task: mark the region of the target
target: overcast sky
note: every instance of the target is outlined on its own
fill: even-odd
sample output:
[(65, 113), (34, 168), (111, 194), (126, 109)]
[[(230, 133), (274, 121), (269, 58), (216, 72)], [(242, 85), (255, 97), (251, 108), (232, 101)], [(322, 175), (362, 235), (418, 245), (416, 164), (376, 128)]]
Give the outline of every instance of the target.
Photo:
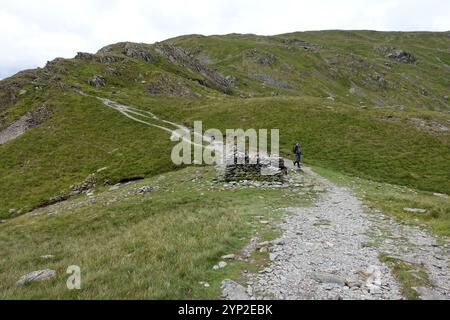
[(104, 45), (124, 41), (130, 41), (150, 43), (185, 34), (205, 34), (250, 33), (269, 35), (298, 31), (333, 29), (366, 29), (388, 31), (450, 31), (450, 0), (246, 0), (165, 0), (0, 0), (0, 79), (9, 76), (22, 69), (43, 66), (46, 61), (59, 57), (73, 57), (78, 51), (95, 52)]

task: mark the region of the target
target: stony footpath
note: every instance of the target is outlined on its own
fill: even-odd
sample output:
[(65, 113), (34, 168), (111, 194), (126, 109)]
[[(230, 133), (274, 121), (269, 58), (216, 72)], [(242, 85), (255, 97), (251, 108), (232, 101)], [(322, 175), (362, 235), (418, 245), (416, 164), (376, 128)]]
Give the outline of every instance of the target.
[(378, 211), (368, 217), (371, 221), (372, 228), (370, 232), (372, 238), (379, 251), (385, 253), (390, 257), (415, 266), (420, 266), (424, 268), (433, 286), (434, 287), (421, 287), (415, 288), (421, 299), (426, 300), (450, 300), (450, 244), (440, 242), (426, 231), (417, 227), (408, 226), (397, 223), (394, 219), (385, 217)]
[(247, 274), (247, 282), (244, 286), (228, 279), (223, 282), (223, 297), (230, 300), (241, 299), (323, 300), (334, 299), (395, 300), (404, 299), (400, 285), (393, 275), (389, 267), (380, 261), (379, 257), (381, 253), (424, 267), (434, 285), (433, 287), (423, 287), (415, 288), (421, 299), (450, 299), (449, 254), (448, 245), (439, 245), (433, 236), (416, 227), (402, 225), (380, 213), (370, 212), (354, 194), (345, 188), (339, 187), (317, 175), (309, 169), (305, 169), (306, 173), (327, 189), (314, 206), (309, 208), (287, 208), (288, 216), (276, 225), (284, 232), (280, 238), (270, 242), (257, 244), (255, 238), (248, 247), (252, 250), (268, 251), (271, 262), (265, 269), (256, 274)]

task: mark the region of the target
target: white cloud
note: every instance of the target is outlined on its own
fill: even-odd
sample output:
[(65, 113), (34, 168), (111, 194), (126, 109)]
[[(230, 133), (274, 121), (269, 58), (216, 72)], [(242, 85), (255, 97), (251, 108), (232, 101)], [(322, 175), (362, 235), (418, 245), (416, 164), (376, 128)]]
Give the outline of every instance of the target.
[(285, 0), (225, 0), (221, 1), (207, 0), (174, 0), (168, 1), (150, 0), (16, 0), (0, 0), (0, 79), (21, 69), (42, 66), (47, 61), (59, 56), (72, 57), (78, 51), (96, 52), (102, 46), (120, 41), (155, 42), (179, 35), (196, 33), (201, 34), (251, 33), (267, 35), (306, 30), (341, 29), (359, 29), (411, 31), (415, 30), (446, 31), (450, 30), (450, 2), (446, 0), (430, 0), (426, 1), (414, 0)]

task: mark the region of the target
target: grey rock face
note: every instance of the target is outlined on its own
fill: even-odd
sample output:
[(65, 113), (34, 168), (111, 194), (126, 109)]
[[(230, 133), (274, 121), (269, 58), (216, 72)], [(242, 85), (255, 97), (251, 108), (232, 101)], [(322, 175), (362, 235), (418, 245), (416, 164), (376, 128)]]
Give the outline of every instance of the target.
[[(124, 58), (117, 55), (107, 54), (99, 54), (97, 58), (100, 63), (106, 64), (116, 62), (125, 60), (124, 59)], [(119, 75), (117, 72), (109, 72), (112, 74)]]
[(143, 60), (150, 63), (154, 63), (157, 59), (152, 53), (148, 45), (142, 44), (127, 43), (124, 48), (125, 49), (121, 52), (125, 55), (132, 58), (137, 59)]
[(77, 195), (82, 193), (87, 192), (92, 189), (95, 188), (97, 182), (97, 178), (95, 174), (90, 174), (82, 183), (70, 186), (70, 192), (69, 196)]
[(277, 60), (276, 56), (273, 54), (269, 52), (261, 52), (256, 49), (251, 49), (246, 52), (246, 56), (251, 58), (254, 59), (257, 64), (265, 66), (269, 66), (274, 64)]
[(155, 191), (155, 188), (151, 186), (143, 186), (138, 188), (138, 192), (141, 194), (147, 194), (152, 192)]
[(111, 54), (106, 52), (101, 52), (97, 54), (94, 54), (82, 52), (78, 52), (78, 53), (75, 57), (76, 60), (90, 61), (94, 61), (99, 62), (104, 64), (121, 61), (125, 59), (125, 58), (118, 55)]
[(148, 92), (153, 95), (167, 95), (180, 97), (184, 97), (193, 96), (194, 94), (191, 89), (184, 80), (170, 76), (166, 75), (162, 75), (151, 80), (148, 86)]
[(80, 52), (79, 51), (75, 57), (75, 59), (79, 60), (90, 61), (95, 60), (95, 55), (88, 53)]
[(39, 125), (45, 122), (49, 117), (50, 113), (44, 105), (28, 113), (12, 123), (7, 127), (4, 130), (0, 131), (0, 145), (5, 143), (18, 137), (25, 133), (26, 131)]
[(408, 63), (413, 64), (411, 63), (416, 63), (417, 61), (416, 57), (411, 53), (401, 50), (394, 50), (394, 51), (387, 54), (386, 57), (391, 59), (399, 61), (399, 62)]
[(198, 83), (207, 86), (215, 86), (219, 88), (219, 90), (229, 95), (232, 91), (232, 83), (230, 79), (225, 77), (216, 71), (212, 70), (206, 65), (202, 63), (198, 60), (191, 54), (187, 51), (181, 48), (172, 45), (164, 44), (158, 44), (155, 50), (167, 59), (173, 63), (179, 65), (189, 68), (192, 71), (200, 74), (208, 80), (207, 82)]
[(88, 81), (89, 85), (91, 85), (93, 87), (102, 87), (106, 86), (106, 81), (103, 77), (99, 75), (95, 75), (93, 78)]
[(43, 281), (48, 280), (56, 276), (56, 271), (48, 269), (45, 270), (35, 271), (28, 274), (22, 277), (16, 284), (19, 285), (25, 285), (26, 283), (38, 281)]

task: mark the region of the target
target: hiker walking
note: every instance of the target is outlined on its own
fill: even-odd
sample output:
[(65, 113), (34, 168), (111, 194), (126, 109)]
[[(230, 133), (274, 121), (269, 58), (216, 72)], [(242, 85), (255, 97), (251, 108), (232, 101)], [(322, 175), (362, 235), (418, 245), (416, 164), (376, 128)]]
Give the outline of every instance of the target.
[(301, 143), (296, 143), (293, 148), (293, 150), (295, 157), (294, 166), (297, 166), (300, 170), (301, 166), (301, 162), (302, 150), (300, 144)]

